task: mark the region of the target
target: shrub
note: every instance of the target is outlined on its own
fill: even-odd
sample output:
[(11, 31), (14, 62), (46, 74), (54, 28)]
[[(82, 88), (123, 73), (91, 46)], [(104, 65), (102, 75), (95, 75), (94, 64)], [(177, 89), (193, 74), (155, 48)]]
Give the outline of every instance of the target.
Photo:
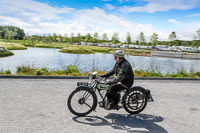
[(2, 68), (0, 71), (0, 74), (4, 74), (4, 72)]
[(195, 76), (196, 74), (199, 78), (200, 76), (200, 72), (196, 72)]
[(29, 74), (34, 73), (34, 68), (28, 65), (23, 65), (18, 67), (17, 66), (17, 71), (16, 71), (19, 75), (20, 73), (23, 74)]
[(11, 74), (11, 71), (10, 70), (6, 70), (5, 73), (6, 74)]
[(9, 69), (5, 71), (2, 69), (0, 70), (0, 74), (11, 74), (11, 71)]
[(64, 70), (65, 74), (75, 73), (79, 73), (78, 67), (74, 65), (68, 65), (66, 69)]

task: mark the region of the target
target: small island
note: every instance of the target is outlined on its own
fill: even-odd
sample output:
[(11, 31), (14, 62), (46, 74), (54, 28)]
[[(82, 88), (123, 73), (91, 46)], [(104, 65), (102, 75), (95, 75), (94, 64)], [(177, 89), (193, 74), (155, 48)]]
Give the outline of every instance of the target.
[(66, 53), (79, 54), (87, 54), (102, 53), (109, 53), (110, 49), (111, 50), (110, 48), (106, 48), (93, 46), (87, 46), (73, 45), (69, 45), (65, 47), (60, 50), (60, 52)]
[(9, 51), (5, 48), (0, 46), (0, 57), (4, 57), (14, 55), (11, 51)]
[(79, 46), (78, 47), (74, 46), (69, 46), (71, 47), (66, 47), (61, 49), (60, 52), (65, 53), (79, 54), (93, 54), (95, 53), (91, 50), (87, 48)]

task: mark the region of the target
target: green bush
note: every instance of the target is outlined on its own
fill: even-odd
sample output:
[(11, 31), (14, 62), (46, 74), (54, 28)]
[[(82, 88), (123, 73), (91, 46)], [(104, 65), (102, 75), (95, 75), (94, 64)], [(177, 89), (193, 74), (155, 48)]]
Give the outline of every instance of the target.
[(24, 65), (17, 67), (17, 72), (16, 70), (17, 74), (29, 74), (34, 73), (34, 68), (30, 67), (32, 66), (27, 65)]
[(198, 77), (200, 77), (200, 72), (196, 72), (195, 76), (196, 75)]
[(17, 71), (16, 71), (18, 75), (61, 75), (80, 76), (81, 74), (78, 69), (77, 66), (73, 65), (68, 65), (65, 70), (61, 70), (63, 69), (59, 70), (59, 69), (50, 71), (48, 68), (40, 68), (40, 69), (32, 67), (29, 65), (23, 65), (18, 67), (17, 66)]
[(0, 74), (4, 74), (4, 72), (2, 68), (0, 71)]
[(7, 75), (11, 74), (11, 71), (9, 69), (5, 71), (2, 69), (0, 71), (1, 76), (3, 74), (7, 74)]
[(66, 69), (64, 70), (65, 74), (75, 73), (79, 73), (78, 67), (74, 65), (68, 65)]
[(3, 57), (15, 55), (10, 51), (3, 51), (5, 52), (0, 52), (0, 57)]
[[(51, 71), (47, 68), (34, 68), (32, 65), (32, 67), (29, 65), (24, 65), (17, 67), (17, 69), (16, 74), (19, 75), (60, 75), (77, 76), (89, 76), (89, 72), (81, 73), (79, 72), (78, 67), (74, 65), (70, 65), (66, 66), (66, 69), (61, 69), (51, 70)], [(149, 69), (151, 70), (134, 70), (134, 73), (135, 77), (161, 77), (178, 78), (200, 78), (200, 72), (187, 73), (185, 70), (179, 71), (178, 73), (174, 74), (168, 74), (164, 75), (158, 71), (156, 73), (154, 69)], [(0, 71), (0, 74), (11, 74), (11, 71), (9, 70), (4, 71), (2, 68)], [(99, 71), (98, 74), (103, 74), (106, 72)]]
[(6, 70), (5, 73), (6, 74), (11, 74), (11, 71), (10, 70)]
[(8, 51), (8, 49), (4, 47), (0, 46), (0, 57), (2, 57), (14, 55), (11, 51)]

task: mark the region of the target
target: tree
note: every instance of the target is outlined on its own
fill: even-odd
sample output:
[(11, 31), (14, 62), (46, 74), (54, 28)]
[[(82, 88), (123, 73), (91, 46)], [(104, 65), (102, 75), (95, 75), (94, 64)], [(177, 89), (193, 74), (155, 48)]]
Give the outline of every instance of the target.
[(91, 42), (92, 41), (92, 37), (91, 37), (90, 33), (87, 33), (86, 37), (85, 35), (85, 42)]
[(132, 43), (131, 38), (131, 36), (129, 32), (128, 31), (126, 38), (126, 44), (131, 44)]
[(12, 39), (22, 40), (25, 36), (24, 30), (18, 27), (12, 26), (0, 26), (0, 38), (5, 39), (7, 38)]
[(142, 33), (141, 31), (138, 37), (139, 44), (142, 45), (145, 43), (145, 39), (143, 31)]
[(152, 44), (154, 46), (158, 44), (158, 35), (155, 33), (153, 33), (150, 39), (150, 41)]
[(82, 41), (82, 37), (80, 33), (78, 33), (77, 37), (77, 41), (80, 42)]
[(53, 35), (52, 39), (55, 43), (57, 39), (57, 37), (56, 33), (53, 33)]
[(74, 43), (74, 33), (71, 33), (70, 43)]
[(173, 31), (169, 36), (169, 40), (171, 41), (175, 41), (177, 36), (176, 37), (176, 33)]
[(94, 34), (94, 38), (92, 40), (93, 43), (97, 43), (98, 39), (98, 33), (96, 31)]
[(119, 37), (118, 39), (119, 34), (114, 32), (112, 38), (112, 43), (115, 44), (119, 42)]
[(104, 42), (109, 40), (108, 39), (108, 38), (106, 33), (105, 32), (102, 36), (102, 39)]
[(49, 34), (48, 33), (47, 40), (48, 42), (52, 42), (53, 39), (51, 35)]
[(68, 42), (69, 40), (68, 34), (66, 32), (64, 35), (64, 42)]
[(16, 34), (15, 39), (17, 39), (22, 40), (23, 39), (25, 35), (24, 30), (17, 27), (15, 30), (16, 33), (15, 36)]
[(193, 40), (192, 42), (192, 46), (199, 47), (200, 47), (200, 40)]
[(59, 34), (58, 39), (59, 42), (63, 42), (63, 38), (61, 34)]
[(13, 36), (13, 32), (11, 31), (6, 31), (5, 34), (5, 39), (10, 40), (14, 38), (12, 38)]
[(195, 41), (196, 40), (200, 40), (200, 29), (196, 31)]
[(96, 31), (94, 34), (94, 38), (98, 39), (98, 33)]

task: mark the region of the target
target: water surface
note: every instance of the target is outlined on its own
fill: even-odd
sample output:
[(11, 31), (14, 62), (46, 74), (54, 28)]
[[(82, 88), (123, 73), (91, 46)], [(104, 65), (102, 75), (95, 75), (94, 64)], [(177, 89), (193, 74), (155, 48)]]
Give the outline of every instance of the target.
[[(11, 51), (16, 55), (13, 56), (0, 58), (0, 69), (6, 70), (8, 69), (12, 71), (12, 73), (15, 73), (16, 69), (16, 67), (23, 65), (30, 65), (39, 68), (45, 67), (51, 69), (51, 70), (64, 68), (68, 65), (76, 65), (81, 72), (90, 72), (95, 70), (102, 71), (107, 71), (111, 69), (112, 69), (113, 65), (114, 65), (115, 61), (112, 54), (105, 54), (101, 53), (91, 54), (73, 54), (63, 53), (59, 52), (59, 49), (39, 48), (29, 48), (26, 50), (15, 50)], [(159, 71), (164, 74), (169, 73), (176, 73), (180, 70), (183, 69), (189, 72), (192, 70), (196, 71), (200, 71), (200, 60), (195, 60), (181, 59), (171, 58), (149, 57), (137, 56), (133, 56), (125, 55), (126, 59), (130, 62), (134, 69), (152, 70)]]

